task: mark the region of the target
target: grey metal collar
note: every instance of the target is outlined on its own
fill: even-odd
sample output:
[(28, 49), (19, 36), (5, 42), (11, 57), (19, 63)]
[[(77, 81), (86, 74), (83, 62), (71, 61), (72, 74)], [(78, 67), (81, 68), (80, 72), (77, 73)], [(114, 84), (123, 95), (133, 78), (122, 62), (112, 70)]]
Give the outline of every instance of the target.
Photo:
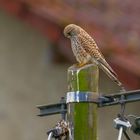
[(76, 91), (74, 92), (67, 92), (66, 99), (66, 103), (79, 102), (98, 102), (99, 95), (95, 92), (96, 93), (92, 92), (86, 92)]

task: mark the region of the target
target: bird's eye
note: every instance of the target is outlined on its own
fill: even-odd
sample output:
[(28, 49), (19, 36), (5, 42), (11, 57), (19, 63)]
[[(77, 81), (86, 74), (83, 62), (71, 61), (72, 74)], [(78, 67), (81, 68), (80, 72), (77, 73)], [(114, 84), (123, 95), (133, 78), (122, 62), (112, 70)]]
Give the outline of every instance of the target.
[(67, 33), (70, 37), (71, 33), (70, 32)]

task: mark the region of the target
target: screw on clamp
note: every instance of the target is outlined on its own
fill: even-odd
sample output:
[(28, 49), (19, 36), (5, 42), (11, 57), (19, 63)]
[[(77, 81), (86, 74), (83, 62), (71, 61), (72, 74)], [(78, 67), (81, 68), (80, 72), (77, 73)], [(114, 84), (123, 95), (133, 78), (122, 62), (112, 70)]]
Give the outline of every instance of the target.
[(123, 129), (126, 130), (128, 128), (132, 127), (131, 126), (130, 122), (126, 120), (122, 120), (119, 118), (115, 118), (117, 119), (114, 119), (115, 124), (115, 128), (118, 129), (121, 127), (125, 128)]
[(131, 126), (130, 122), (127, 120), (122, 120), (121, 118), (118, 118), (114, 119), (115, 124), (115, 128), (119, 130), (118, 140), (121, 140), (123, 132), (125, 136), (128, 140), (130, 140), (130, 139), (126, 132), (127, 128), (130, 128)]

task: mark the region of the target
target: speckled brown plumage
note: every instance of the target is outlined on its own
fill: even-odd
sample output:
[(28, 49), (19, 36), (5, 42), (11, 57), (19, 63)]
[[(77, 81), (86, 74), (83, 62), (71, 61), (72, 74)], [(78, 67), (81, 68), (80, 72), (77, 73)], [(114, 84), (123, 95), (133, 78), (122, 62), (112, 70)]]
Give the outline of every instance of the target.
[(117, 76), (113, 69), (110, 66), (106, 61), (104, 57), (100, 51), (96, 43), (92, 37), (85, 31), (80, 27), (74, 24), (70, 24), (65, 27), (64, 32), (65, 37), (69, 38), (71, 40), (71, 44), (72, 50), (80, 66), (84, 65), (88, 63), (94, 63), (98, 65), (108, 76), (120, 86), (122, 86), (121, 82), (117, 79)]

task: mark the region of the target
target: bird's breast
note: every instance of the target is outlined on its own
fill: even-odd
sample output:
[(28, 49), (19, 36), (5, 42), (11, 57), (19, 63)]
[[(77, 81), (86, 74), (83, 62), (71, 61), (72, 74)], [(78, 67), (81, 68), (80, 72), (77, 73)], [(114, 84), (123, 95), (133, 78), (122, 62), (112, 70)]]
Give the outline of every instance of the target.
[(80, 63), (84, 64), (90, 61), (91, 57), (84, 49), (80, 43), (76, 40), (72, 40), (71, 42), (72, 46), (72, 50), (74, 54), (74, 56), (75, 56), (77, 61)]

